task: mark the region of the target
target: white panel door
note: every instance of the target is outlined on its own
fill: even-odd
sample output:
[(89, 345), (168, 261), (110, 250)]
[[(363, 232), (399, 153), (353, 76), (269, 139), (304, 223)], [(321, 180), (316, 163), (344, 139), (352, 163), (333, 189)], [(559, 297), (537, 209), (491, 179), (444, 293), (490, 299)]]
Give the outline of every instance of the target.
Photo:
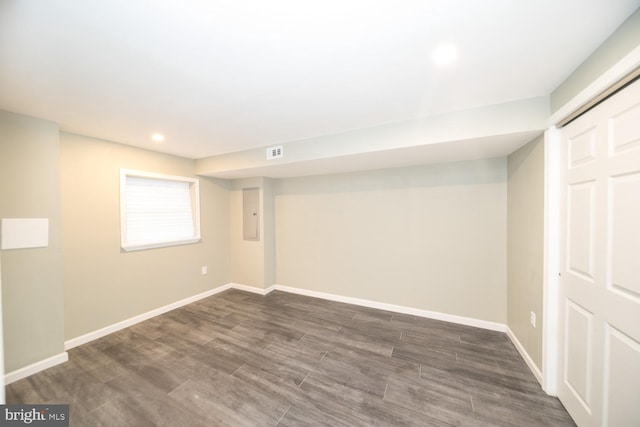
[(564, 175), (563, 190), (561, 247), (559, 371), (558, 396), (579, 426), (640, 426), (640, 82), (639, 80), (565, 127), (562, 132), (563, 171)]

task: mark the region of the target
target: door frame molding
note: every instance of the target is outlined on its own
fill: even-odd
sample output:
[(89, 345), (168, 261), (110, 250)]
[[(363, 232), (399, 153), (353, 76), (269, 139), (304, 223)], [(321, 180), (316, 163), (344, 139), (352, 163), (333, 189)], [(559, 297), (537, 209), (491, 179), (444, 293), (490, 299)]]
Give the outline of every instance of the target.
[(558, 323), (559, 309), (559, 289), (561, 218), (561, 191), (562, 185), (561, 154), (561, 130), (551, 126), (545, 131), (544, 138), (544, 200), (543, 273), (543, 328), (542, 351), (542, 388), (547, 394), (557, 396), (558, 357), (559, 335)]
[(559, 302), (559, 265), (561, 230), (561, 192), (563, 181), (562, 168), (561, 131), (555, 125), (624, 77), (640, 65), (640, 45), (630, 52), (549, 117), (544, 137), (544, 206), (543, 315), (542, 370), (542, 388), (548, 395), (557, 396), (559, 366), (558, 353), (561, 337), (558, 328)]

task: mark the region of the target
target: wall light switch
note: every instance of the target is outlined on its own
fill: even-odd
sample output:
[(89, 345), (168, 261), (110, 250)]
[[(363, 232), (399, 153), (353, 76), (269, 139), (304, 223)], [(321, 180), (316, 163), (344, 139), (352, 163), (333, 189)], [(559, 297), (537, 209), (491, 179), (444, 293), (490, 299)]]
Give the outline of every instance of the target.
[(202, 275), (206, 275), (208, 273), (208, 269), (207, 266), (202, 266), (201, 271)]

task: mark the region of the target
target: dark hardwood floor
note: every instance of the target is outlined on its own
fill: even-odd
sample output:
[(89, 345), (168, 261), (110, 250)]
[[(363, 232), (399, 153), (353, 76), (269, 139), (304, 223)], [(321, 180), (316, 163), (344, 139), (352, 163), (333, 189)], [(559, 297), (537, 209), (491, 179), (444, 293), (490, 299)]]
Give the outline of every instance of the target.
[(70, 361), (7, 386), (7, 403), (70, 403), (72, 426), (209, 426), (220, 425), (257, 426), (299, 426), (303, 425), (358, 426), (390, 425), (547, 426), (575, 425), (559, 401), (545, 394), (505, 334), (411, 316), (280, 292), (263, 296), (232, 289), (149, 320), (69, 351)]

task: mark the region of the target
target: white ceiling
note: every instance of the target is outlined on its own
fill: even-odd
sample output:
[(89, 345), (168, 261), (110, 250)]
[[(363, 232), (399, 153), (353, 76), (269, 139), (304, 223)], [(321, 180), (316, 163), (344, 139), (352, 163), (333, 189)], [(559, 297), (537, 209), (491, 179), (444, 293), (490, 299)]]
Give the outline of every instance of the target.
[[(138, 0), (0, 0), (0, 109), (56, 121), (63, 130), (193, 158), (199, 158), (449, 112), (547, 95), (640, 5), (639, 0), (324, 0), (316, 3), (297, 0), (178, 1)], [(459, 61), (441, 69), (430, 60), (433, 49), (446, 41), (458, 45)], [(167, 139), (162, 143), (151, 142), (150, 133), (163, 132)]]

